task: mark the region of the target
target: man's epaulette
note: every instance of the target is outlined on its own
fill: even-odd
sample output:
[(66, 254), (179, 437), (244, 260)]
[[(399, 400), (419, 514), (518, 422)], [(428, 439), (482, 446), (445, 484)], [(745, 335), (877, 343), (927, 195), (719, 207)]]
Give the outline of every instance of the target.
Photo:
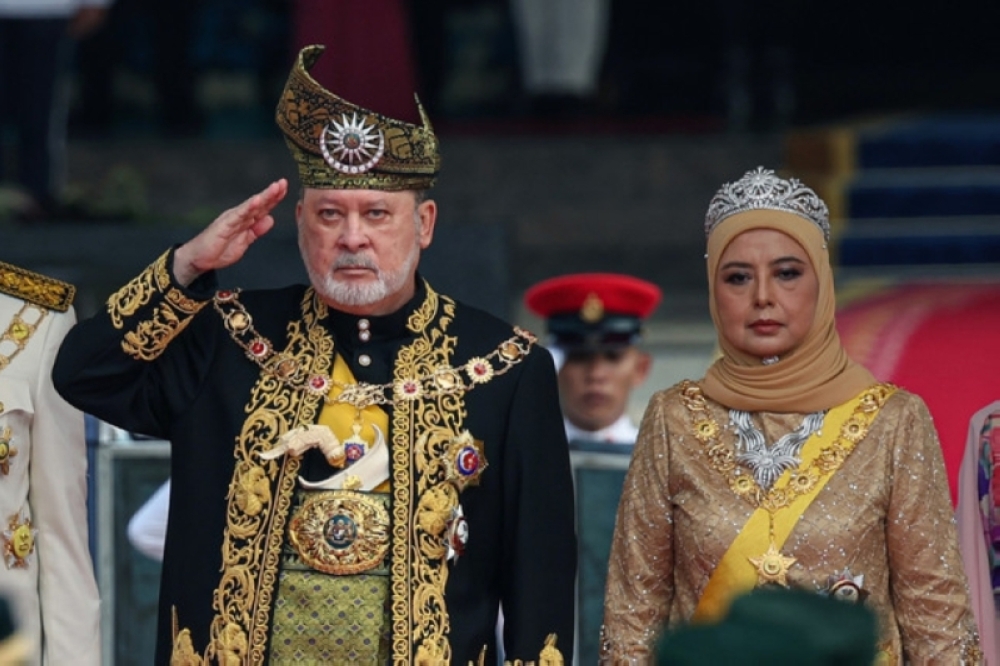
[(61, 312), (67, 311), (73, 301), (76, 289), (74, 285), (25, 269), (0, 261), (0, 292), (4, 293), (42, 307)]

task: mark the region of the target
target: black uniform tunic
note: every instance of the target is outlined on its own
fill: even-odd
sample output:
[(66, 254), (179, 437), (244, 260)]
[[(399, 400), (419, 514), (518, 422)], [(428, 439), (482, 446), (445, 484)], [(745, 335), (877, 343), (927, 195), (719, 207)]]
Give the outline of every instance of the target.
[[(358, 317), (329, 309), (304, 285), (232, 295), (253, 320), (250, 330), (225, 307), (227, 293), (212, 304), (216, 279), (209, 273), (185, 289), (172, 281), (170, 251), (109, 299), (107, 310), (77, 325), (64, 340), (54, 371), (55, 386), (70, 403), (124, 429), (171, 440), (173, 485), (161, 588), (156, 662), (168, 663), (172, 655), (256, 663), (266, 662), (279, 558), (297, 475), (319, 480), (331, 472), (316, 450), (264, 464), (256, 454), (274, 446), (282, 433), (317, 420), (323, 399), (262, 369), (247, 348), (250, 339), (261, 342), (310, 373), (332, 374), (333, 352), (340, 354), (358, 381), (383, 384), (450, 366), (467, 378), (465, 364), (472, 359), (490, 357), (493, 376), (462, 393), (388, 404), (391, 499), (391, 614), (393, 663), (414, 663), (421, 657), (463, 665), (478, 658), (485, 645), (493, 656), (498, 607), (502, 602), (507, 659), (537, 660), (546, 637), (553, 633), (568, 664), (572, 653), (576, 553), (571, 474), (552, 360), (542, 347), (521, 344), (527, 354), (496, 354), (506, 340), (524, 342), (506, 322), (437, 294), (418, 277), (417, 295), (401, 310), (385, 317), (368, 317), (369, 340), (359, 334)], [(487, 466), (476, 484), (459, 489), (458, 499), (469, 528), (467, 548), (456, 562), (445, 561), (437, 533), (419, 513), (447, 485), (436, 463), (450, 438), (466, 430), (480, 442)], [(243, 347), (231, 334), (243, 331)], [(439, 596), (443, 585), (443, 604), (428, 603)]]

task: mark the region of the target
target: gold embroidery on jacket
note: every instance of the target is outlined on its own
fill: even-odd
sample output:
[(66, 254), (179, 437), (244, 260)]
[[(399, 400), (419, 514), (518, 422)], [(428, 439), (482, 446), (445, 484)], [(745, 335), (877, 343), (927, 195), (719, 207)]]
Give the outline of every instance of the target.
[(120, 330), (124, 325), (124, 317), (131, 316), (152, 299), (154, 292), (164, 295), (164, 301), (155, 307), (151, 318), (137, 323), (134, 330), (126, 333), (122, 345), (123, 351), (134, 359), (149, 361), (156, 359), (166, 348), (172, 340), (188, 326), (192, 318), (208, 301), (197, 301), (186, 296), (178, 289), (171, 285), (169, 272), (166, 264), (169, 252), (165, 254), (108, 300), (108, 310), (114, 327)]
[(194, 649), (189, 628), (179, 629), (176, 605), (171, 607), (172, 619), (172, 649), (170, 661), (170, 666), (202, 666), (205, 662), (202, 658)]
[[(458, 491), (447, 479), (443, 453), (461, 430), (465, 415), (464, 394), (428, 396), (424, 399), (397, 404), (393, 414), (392, 472), (393, 476), (392, 591), (393, 628), (392, 641), (392, 659), (395, 664), (445, 664), (451, 661), (451, 647), (448, 639), (450, 620), (444, 596), (448, 572), (443, 534), (452, 509), (458, 505)], [(412, 344), (400, 350), (394, 368), (395, 380), (431, 373), (435, 367), (450, 365), (457, 340), (445, 332), (454, 315), (454, 302), (437, 294), (428, 286), (426, 300), (408, 320), (407, 327), (419, 336)]]
[[(222, 571), (213, 602), (215, 613), (210, 629), (210, 643), (205, 649), (204, 660), (222, 663), (262, 664), (266, 662), (268, 637), (277, 579), (280, 554), (300, 461), (289, 455), (276, 462), (261, 460), (257, 454), (270, 448), (286, 432), (299, 424), (316, 422), (322, 397), (291, 389), (272, 375), (262, 372), (252, 391), (245, 410), (248, 415), (237, 438), (235, 454), (237, 460), (227, 499), (227, 522), (222, 545)], [(332, 338), (317, 321), (327, 315), (327, 308), (316, 298), (312, 289), (308, 289), (303, 299), (301, 320), (289, 323), (286, 353), (312, 372), (327, 373), (331, 371), (334, 347)]]
[[(205, 661), (259, 664), (265, 663), (281, 550), (299, 466), (298, 460), (288, 455), (278, 461), (262, 461), (257, 454), (271, 447), (280, 436), (299, 424), (315, 422), (324, 396), (294, 389), (273, 374), (262, 372), (246, 406), (248, 417), (238, 437), (236, 451), (237, 464), (228, 496), (227, 523), (222, 549), (223, 571), (213, 599), (216, 615), (211, 624), (211, 642), (205, 650)], [(396, 403), (393, 411), (391, 460), (392, 488), (390, 551), (392, 658), (394, 664), (447, 664), (452, 655), (448, 637), (450, 622), (444, 595), (448, 572), (443, 535), (447, 519), (458, 502), (458, 490), (448, 479), (445, 452), (461, 431), (466, 412), (463, 392)], [(434, 292), (428, 284), (426, 301), (408, 318), (407, 326), (417, 339), (401, 349), (394, 364), (394, 379), (419, 376), (441, 365), (449, 365), (458, 340), (444, 333), (455, 315), (455, 302)], [(283, 354), (314, 374), (331, 374), (335, 343), (318, 321), (327, 315), (326, 307), (309, 288), (304, 299), (302, 320), (288, 324), (289, 341)]]
[(149, 303), (156, 288), (154, 282), (157, 270), (165, 271), (169, 251), (167, 251), (149, 266), (110, 297), (107, 303), (107, 308), (113, 326), (119, 330), (123, 328), (125, 318), (134, 315), (138, 309)]
[[(557, 639), (557, 634), (549, 634), (546, 638), (538, 659), (537, 666), (564, 666), (564, 658), (560, 650), (556, 647)], [(471, 660), (468, 666), (487, 666), (487, 661), (488, 651), (487, 646), (483, 646), (479, 656), (478, 661), (474, 664)], [(504, 666), (536, 666), (536, 662), (532, 661), (524, 662), (519, 659), (512, 661), (504, 660)]]

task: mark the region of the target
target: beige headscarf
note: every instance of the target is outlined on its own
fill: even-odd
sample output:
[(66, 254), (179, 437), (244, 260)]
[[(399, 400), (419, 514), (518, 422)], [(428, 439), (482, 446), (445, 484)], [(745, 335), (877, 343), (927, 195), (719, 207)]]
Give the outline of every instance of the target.
[(876, 382), (869, 370), (849, 359), (841, 344), (835, 326), (835, 300), (833, 275), (822, 231), (817, 225), (794, 213), (771, 209), (756, 209), (735, 214), (718, 223), (708, 238), (707, 263), (711, 315), (717, 331), (721, 331), (714, 293), (715, 279), (722, 253), (736, 236), (751, 229), (773, 229), (785, 234), (800, 244), (806, 252), (819, 280), (818, 300), (814, 322), (801, 345), (772, 365), (763, 365), (760, 358), (741, 353), (719, 333), (719, 344), (723, 354), (709, 369), (700, 384), (706, 395), (727, 407), (749, 411), (807, 413), (831, 408), (845, 402)]

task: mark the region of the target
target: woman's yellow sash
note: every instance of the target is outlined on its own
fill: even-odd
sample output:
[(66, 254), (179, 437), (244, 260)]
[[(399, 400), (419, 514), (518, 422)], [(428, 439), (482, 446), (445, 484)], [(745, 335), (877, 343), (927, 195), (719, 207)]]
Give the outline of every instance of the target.
[[(885, 400), (896, 388), (886, 385), (879, 385), (863, 392), (851, 400), (830, 410), (825, 417), (823, 427), (808, 440), (801, 451), (801, 464), (795, 472), (801, 476), (816, 468), (819, 473), (807, 491), (800, 493), (785, 507), (773, 511), (773, 545), (779, 551), (802, 515), (866, 432)], [(751, 516), (740, 533), (728, 549), (711, 575), (692, 618), (696, 622), (714, 622), (724, 615), (734, 597), (753, 588), (757, 583), (757, 571), (749, 558), (762, 556), (772, 545), (770, 532), (772, 516), (767, 508), (759, 506)], [(772, 497), (785, 492), (793, 476), (792, 471), (786, 471), (779, 479), (766, 497)]]

